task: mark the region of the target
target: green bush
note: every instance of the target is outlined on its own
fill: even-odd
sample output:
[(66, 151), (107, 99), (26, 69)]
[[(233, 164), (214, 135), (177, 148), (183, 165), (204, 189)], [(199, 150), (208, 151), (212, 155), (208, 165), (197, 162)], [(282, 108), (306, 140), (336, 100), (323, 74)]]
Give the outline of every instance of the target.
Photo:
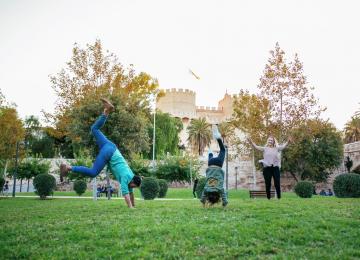
[(159, 184), (156, 178), (150, 177), (145, 177), (142, 181), (142, 183), (140, 187), (140, 189), (142, 196), (145, 200), (151, 200), (157, 197), (160, 189)]
[(353, 173), (350, 173), (346, 174), (342, 174), (337, 176), (334, 181), (333, 185), (333, 189), (336, 196), (342, 198), (352, 198), (350, 197), (359, 198), (360, 196), (360, 175)]
[(41, 199), (45, 199), (47, 195), (48, 196), (52, 194), (56, 186), (56, 182), (55, 178), (51, 175), (47, 174), (38, 174), (34, 179), (33, 183), (36, 190), (35, 193), (40, 196)]
[(87, 185), (85, 181), (83, 180), (76, 180), (74, 183), (73, 187), (75, 192), (80, 196), (86, 191), (87, 187)]
[(312, 183), (308, 181), (301, 181), (296, 184), (294, 189), (296, 194), (300, 197), (305, 198), (311, 198), (313, 194), (314, 187)]
[(0, 193), (3, 189), (3, 187), (5, 183), (5, 179), (2, 177), (0, 177)]
[(196, 189), (197, 198), (200, 199), (206, 183), (206, 179), (207, 178), (203, 177), (199, 179)]
[(160, 198), (164, 198), (166, 195), (168, 188), (168, 184), (166, 180), (162, 179), (158, 179), (159, 188), (160, 188), (158, 196)]

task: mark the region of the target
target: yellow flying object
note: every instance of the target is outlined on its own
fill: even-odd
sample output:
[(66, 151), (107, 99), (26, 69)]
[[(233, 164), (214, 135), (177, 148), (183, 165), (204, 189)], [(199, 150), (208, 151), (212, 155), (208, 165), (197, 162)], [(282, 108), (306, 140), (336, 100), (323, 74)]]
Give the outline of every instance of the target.
[(200, 80), (200, 77), (195, 74), (190, 68), (189, 71), (197, 80)]

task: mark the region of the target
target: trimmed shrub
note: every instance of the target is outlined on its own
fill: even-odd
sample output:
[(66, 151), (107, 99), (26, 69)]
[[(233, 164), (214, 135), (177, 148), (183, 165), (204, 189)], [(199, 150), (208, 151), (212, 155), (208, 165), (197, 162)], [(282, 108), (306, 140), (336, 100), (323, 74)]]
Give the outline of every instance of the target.
[(0, 192), (4, 190), (3, 189), (5, 183), (5, 179), (2, 177), (0, 177)]
[(333, 185), (333, 189), (336, 196), (342, 198), (359, 198), (360, 196), (360, 175), (353, 173), (350, 173), (346, 174), (342, 174), (337, 176), (334, 181)]
[(145, 177), (142, 181), (142, 183), (140, 187), (140, 189), (142, 196), (145, 200), (152, 200), (158, 196), (160, 188), (157, 179), (152, 177)]
[(196, 189), (197, 198), (200, 199), (206, 183), (206, 179), (207, 178), (203, 177), (199, 179)]
[(52, 194), (56, 186), (56, 181), (54, 177), (52, 175), (48, 174), (39, 174), (34, 178), (33, 183), (36, 190), (35, 193), (40, 196), (41, 199), (45, 199), (47, 195), (48, 196)]
[(296, 194), (300, 197), (303, 198), (311, 198), (313, 194), (314, 187), (312, 183), (308, 181), (301, 181), (296, 184), (294, 189)]
[(164, 198), (166, 195), (168, 188), (168, 184), (166, 180), (162, 179), (158, 179), (159, 188), (160, 188), (158, 196), (160, 198)]
[(87, 187), (87, 185), (85, 181), (81, 180), (76, 180), (74, 183), (73, 188), (75, 192), (76, 192), (78, 196), (80, 196), (86, 191)]

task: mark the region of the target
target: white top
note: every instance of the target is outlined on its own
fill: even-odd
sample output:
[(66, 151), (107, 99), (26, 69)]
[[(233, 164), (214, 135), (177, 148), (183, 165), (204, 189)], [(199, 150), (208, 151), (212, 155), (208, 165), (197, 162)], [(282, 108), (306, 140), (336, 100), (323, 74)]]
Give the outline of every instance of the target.
[(266, 146), (264, 147), (253, 144), (254, 148), (260, 151), (263, 151), (263, 157), (265, 157), (261, 160), (258, 161), (263, 164), (264, 167), (275, 166), (281, 167), (281, 151), (287, 146), (288, 142), (284, 143), (275, 147), (270, 147)]

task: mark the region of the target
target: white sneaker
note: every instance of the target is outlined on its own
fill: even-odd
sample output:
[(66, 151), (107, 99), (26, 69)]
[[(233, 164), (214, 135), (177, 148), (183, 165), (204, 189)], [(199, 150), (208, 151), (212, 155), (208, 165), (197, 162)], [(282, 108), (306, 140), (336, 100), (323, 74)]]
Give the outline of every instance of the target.
[(215, 139), (221, 139), (221, 135), (218, 129), (217, 125), (212, 125), (212, 131), (214, 140)]

